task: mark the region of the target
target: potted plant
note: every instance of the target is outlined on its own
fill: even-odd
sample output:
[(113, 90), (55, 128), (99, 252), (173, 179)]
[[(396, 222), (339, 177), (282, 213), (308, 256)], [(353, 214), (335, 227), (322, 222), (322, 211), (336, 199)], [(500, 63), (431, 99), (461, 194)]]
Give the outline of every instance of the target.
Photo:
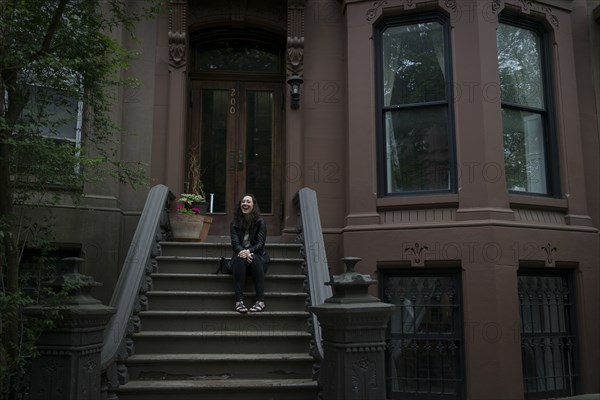
[(208, 210), (208, 202), (206, 202), (206, 198), (201, 177), (200, 164), (198, 158), (198, 150), (197, 146), (194, 146), (189, 153), (188, 158), (188, 182), (186, 182), (186, 186), (189, 193), (183, 193), (178, 201), (182, 203), (186, 208), (190, 209), (194, 207), (199, 209), (202, 214), (206, 214)]
[(202, 195), (191, 193), (182, 193), (178, 201), (179, 203), (177, 207), (179, 212), (184, 213), (190, 214), (194, 214), (193, 210), (197, 210), (196, 214), (206, 214), (207, 210), (208, 209), (204, 209), (203, 205), (207, 204), (204, 197)]
[(170, 214), (170, 218), (171, 232), (174, 240), (181, 241), (203, 241), (207, 238), (212, 221), (212, 217), (202, 214), (200, 210), (196, 207), (186, 207), (185, 203), (179, 203), (176, 212)]
[(203, 189), (203, 185), (201, 179), (200, 167), (197, 156), (197, 152), (193, 149), (190, 153), (188, 174), (189, 180), (187, 183), (190, 193), (182, 193), (179, 198), (176, 212), (170, 215), (171, 230), (174, 240), (187, 241), (202, 241), (206, 240), (212, 221), (212, 217), (206, 215), (208, 207)]

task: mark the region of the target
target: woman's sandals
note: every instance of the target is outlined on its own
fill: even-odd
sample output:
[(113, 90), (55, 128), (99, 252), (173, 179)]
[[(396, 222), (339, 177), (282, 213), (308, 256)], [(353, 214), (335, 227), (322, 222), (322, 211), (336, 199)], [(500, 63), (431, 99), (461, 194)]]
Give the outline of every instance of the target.
[(248, 310), (242, 301), (238, 301), (235, 305), (235, 311), (244, 314), (248, 312)]
[(266, 307), (264, 302), (260, 301), (258, 301), (248, 310), (251, 312), (262, 312), (265, 308)]

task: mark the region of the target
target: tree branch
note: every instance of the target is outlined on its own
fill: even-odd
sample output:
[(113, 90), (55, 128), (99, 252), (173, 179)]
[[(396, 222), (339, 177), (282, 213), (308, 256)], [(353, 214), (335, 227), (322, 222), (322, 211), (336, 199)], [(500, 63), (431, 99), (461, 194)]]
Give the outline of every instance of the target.
[(49, 25), (44, 38), (40, 49), (38, 54), (45, 54), (49, 52), (51, 44), (67, 4), (68, 4), (69, 0), (61, 0), (54, 12), (52, 19)]

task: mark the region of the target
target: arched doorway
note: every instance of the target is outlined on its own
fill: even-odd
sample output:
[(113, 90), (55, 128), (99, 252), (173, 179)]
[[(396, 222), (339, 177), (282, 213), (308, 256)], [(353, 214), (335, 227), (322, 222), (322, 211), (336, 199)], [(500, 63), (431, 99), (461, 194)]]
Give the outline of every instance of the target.
[(284, 63), (285, 39), (260, 30), (248, 29), (220, 28), (190, 33), (189, 97), (187, 150), (196, 152), (200, 162), (204, 190), (212, 202), (213, 222), (211, 234), (227, 234), (237, 202), (244, 193), (254, 193), (257, 198), (270, 235), (280, 235), (283, 209), (282, 204), (283, 126), (285, 67)]

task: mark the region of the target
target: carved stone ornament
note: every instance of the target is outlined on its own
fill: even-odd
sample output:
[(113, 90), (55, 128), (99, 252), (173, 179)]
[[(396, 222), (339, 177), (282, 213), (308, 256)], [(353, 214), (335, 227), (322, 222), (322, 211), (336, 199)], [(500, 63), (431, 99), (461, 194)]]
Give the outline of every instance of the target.
[(455, 0), (444, 0), (444, 4), (447, 9), (453, 12), (456, 12), (457, 8), (457, 1)]
[(296, 0), (288, 2), (287, 38), (287, 69), (288, 75), (296, 74), (302, 78), (303, 72), (304, 34), (304, 28), (305, 6), (306, 0)]
[(426, 254), (429, 249), (427, 245), (428, 244), (416, 242), (410, 246), (406, 246), (404, 250), (405, 255), (411, 260), (411, 266), (423, 266), (424, 264)]
[(518, 4), (520, 7), (522, 12), (526, 14), (531, 14), (532, 12), (536, 12), (544, 15), (547, 20), (555, 29), (559, 30), (559, 22), (558, 18), (554, 13), (553, 9), (547, 6), (535, 3), (530, 0), (519, 0)]
[(364, 357), (353, 363), (351, 371), (351, 379), (352, 391), (358, 398), (365, 399), (371, 398), (370, 393), (376, 390), (378, 382), (377, 375), (377, 370), (373, 363), (369, 358)]
[(554, 267), (555, 265), (555, 256), (558, 252), (557, 248), (553, 246), (549, 243), (547, 243), (547, 245), (541, 247), (541, 251), (542, 250), (546, 253), (545, 265), (550, 267)]
[[(366, 16), (366, 20), (370, 22), (374, 20), (377, 16), (382, 6), (386, 5), (387, 1), (383, 0), (385, 1), (377, 1), (373, 3), (373, 7), (367, 10)], [(412, 3), (412, 0), (409, 0), (410, 3)]]
[(186, 64), (187, 31), (186, 15), (187, 9), (187, 1), (177, 0), (173, 0), (169, 2), (169, 30), (168, 34), (169, 54), (169, 63), (172, 67), (179, 68)]
[(169, 52), (170, 62), (173, 66), (177, 67), (181, 67), (185, 64), (186, 46), (186, 40), (185, 33), (179, 32), (169, 32), (168, 39), (169, 37)]
[(500, 0), (492, 0), (491, 6), (491, 10), (494, 15), (498, 15), (503, 6), (502, 5), (502, 1)]

